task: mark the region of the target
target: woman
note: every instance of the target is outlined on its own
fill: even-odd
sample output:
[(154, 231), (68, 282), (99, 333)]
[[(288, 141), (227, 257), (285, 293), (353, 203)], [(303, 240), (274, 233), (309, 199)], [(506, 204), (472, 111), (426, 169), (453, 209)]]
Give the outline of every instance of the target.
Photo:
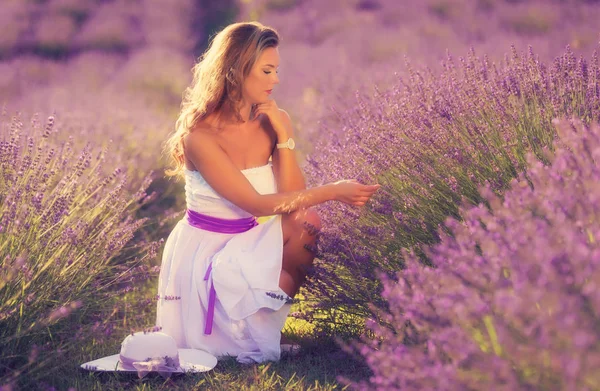
[[(175, 338), (179, 347), (205, 350), (219, 357), (230, 355), (245, 363), (279, 360), (281, 333), (290, 306), (291, 298), (297, 293), (314, 258), (313, 250), (320, 223), (317, 213), (310, 207), (333, 199), (355, 206), (363, 206), (380, 185), (366, 186), (350, 179), (308, 189), (295, 157), (292, 124), (289, 116), (269, 97), (279, 80), (277, 73), (280, 61), (278, 51), (279, 37), (276, 31), (257, 22), (232, 24), (217, 34), (193, 70), (194, 78), (184, 97), (175, 132), (167, 142), (166, 149), (174, 159), (175, 169), (166, 173), (170, 175), (182, 174), (185, 179), (187, 214), (176, 226), (166, 241), (159, 278), (157, 314), (157, 326)], [(257, 224), (256, 217), (275, 216), (263, 224)]]

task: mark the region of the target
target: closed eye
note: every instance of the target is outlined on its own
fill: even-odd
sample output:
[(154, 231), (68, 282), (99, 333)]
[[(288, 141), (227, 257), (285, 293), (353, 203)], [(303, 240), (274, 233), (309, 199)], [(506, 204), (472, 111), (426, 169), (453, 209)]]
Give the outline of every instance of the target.
[[(268, 75), (269, 74), (273, 72), (269, 71), (263, 71), (264, 73)], [(279, 71), (276, 71), (277, 74), (279, 74)]]

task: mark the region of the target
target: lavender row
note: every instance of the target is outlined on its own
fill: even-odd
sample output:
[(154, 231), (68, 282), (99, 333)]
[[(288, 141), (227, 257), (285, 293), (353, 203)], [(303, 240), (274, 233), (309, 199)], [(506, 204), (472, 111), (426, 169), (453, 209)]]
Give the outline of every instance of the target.
[(600, 363), (600, 245), (600, 204), (600, 124), (588, 128), (579, 120), (556, 122), (559, 135), (555, 152), (550, 155), (551, 165), (544, 165), (530, 153), (527, 158), (528, 170), (513, 181), (502, 197), (496, 196), (489, 185), (479, 188), (487, 203), (476, 206), (462, 205), (459, 219), (449, 218), (445, 223), (450, 233), (440, 232), (442, 242), (425, 250), (434, 267), (423, 266), (414, 252), (403, 251), (407, 268), (392, 277), (382, 276), (383, 292), (389, 311), (379, 313), (379, 322), (371, 320), (368, 325), (369, 337), (347, 349), (357, 348), (375, 373), (367, 382), (354, 385), (356, 389), (448, 390), (483, 389), (506, 390), (597, 390), (600, 378), (597, 368)]
[(386, 306), (380, 294), (381, 286), (376, 273), (383, 272), (392, 275), (405, 266), (403, 249), (413, 249), (425, 264), (431, 263), (420, 247), (440, 241), (438, 228), (448, 216), (458, 217), (458, 206), (463, 200), (475, 204), (483, 200), (477, 189), (488, 182), (493, 192), (501, 194), (512, 180), (527, 170), (526, 155), (531, 152), (541, 161), (547, 162), (557, 134), (551, 120), (556, 117), (576, 115), (587, 124), (600, 120), (600, 74), (597, 51), (590, 60), (577, 59), (568, 49), (550, 65), (543, 64), (532, 51), (520, 55), (514, 48), (502, 63), (494, 63), (473, 53), (456, 61), (449, 54), (441, 74), (411, 69), (409, 79), (398, 79), (396, 84), (371, 96), (357, 94), (356, 108), (340, 113), (340, 128), (328, 128), (330, 137), (315, 143), (315, 153), (307, 157), (306, 171), (313, 185), (341, 178), (356, 178), (364, 182), (383, 184), (379, 192), (364, 210), (333, 204), (320, 207), (324, 227), (318, 249), (320, 260), (306, 288), (307, 295), (320, 302), (311, 315), (322, 320), (324, 329), (337, 322), (326, 314), (333, 310), (342, 311), (349, 316), (372, 317), (373, 306), (381, 308)]
[(147, 316), (145, 308), (155, 303), (151, 299), (131, 304), (124, 299), (140, 289), (144, 281), (157, 276), (158, 268), (151, 266), (163, 241), (150, 241), (139, 237), (140, 230), (149, 222), (148, 218), (138, 218), (137, 213), (156, 198), (156, 194), (146, 192), (153, 175), (150, 171), (135, 193), (128, 192), (129, 180), (124, 171), (117, 167), (109, 175), (103, 174), (111, 164), (111, 151), (90, 144), (79, 150), (51, 116), (42, 124), (36, 116), (26, 126), (17, 114), (10, 120), (4, 111), (0, 120), (0, 288), (0, 339), (2, 346), (3, 363), (0, 373), (3, 385), (27, 388), (36, 386), (38, 380), (49, 376), (68, 362), (59, 357), (82, 360), (82, 347), (108, 339), (127, 311)]

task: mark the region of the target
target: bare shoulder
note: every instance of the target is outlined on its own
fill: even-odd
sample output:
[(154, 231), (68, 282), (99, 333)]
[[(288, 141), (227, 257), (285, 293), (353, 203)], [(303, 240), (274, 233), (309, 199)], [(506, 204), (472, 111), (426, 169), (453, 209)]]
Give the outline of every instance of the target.
[[(193, 162), (199, 153), (205, 153), (217, 149), (221, 149), (216, 139), (215, 133), (211, 126), (203, 121), (199, 121), (194, 127), (194, 128), (183, 137), (183, 146), (185, 158), (189, 162)], [(193, 167), (197, 165), (192, 163)]]
[(211, 137), (212, 134), (211, 127), (206, 121), (198, 121), (190, 130), (185, 136), (185, 139), (191, 139), (207, 137)]
[(199, 130), (195, 130), (186, 134), (183, 138), (184, 147), (185, 153), (190, 153), (194, 149), (199, 146), (206, 143), (210, 144), (213, 143), (217, 146), (214, 136), (208, 132), (204, 132)]

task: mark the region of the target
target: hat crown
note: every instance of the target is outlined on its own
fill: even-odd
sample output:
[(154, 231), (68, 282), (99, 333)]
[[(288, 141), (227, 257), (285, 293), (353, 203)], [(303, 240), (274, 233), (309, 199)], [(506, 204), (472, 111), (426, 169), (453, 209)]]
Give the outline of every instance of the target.
[(120, 355), (136, 361), (144, 361), (150, 358), (164, 357), (166, 356), (174, 358), (178, 356), (178, 350), (175, 339), (167, 334), (160, 332), (137, 332), (128, 336), (122, 341)]

